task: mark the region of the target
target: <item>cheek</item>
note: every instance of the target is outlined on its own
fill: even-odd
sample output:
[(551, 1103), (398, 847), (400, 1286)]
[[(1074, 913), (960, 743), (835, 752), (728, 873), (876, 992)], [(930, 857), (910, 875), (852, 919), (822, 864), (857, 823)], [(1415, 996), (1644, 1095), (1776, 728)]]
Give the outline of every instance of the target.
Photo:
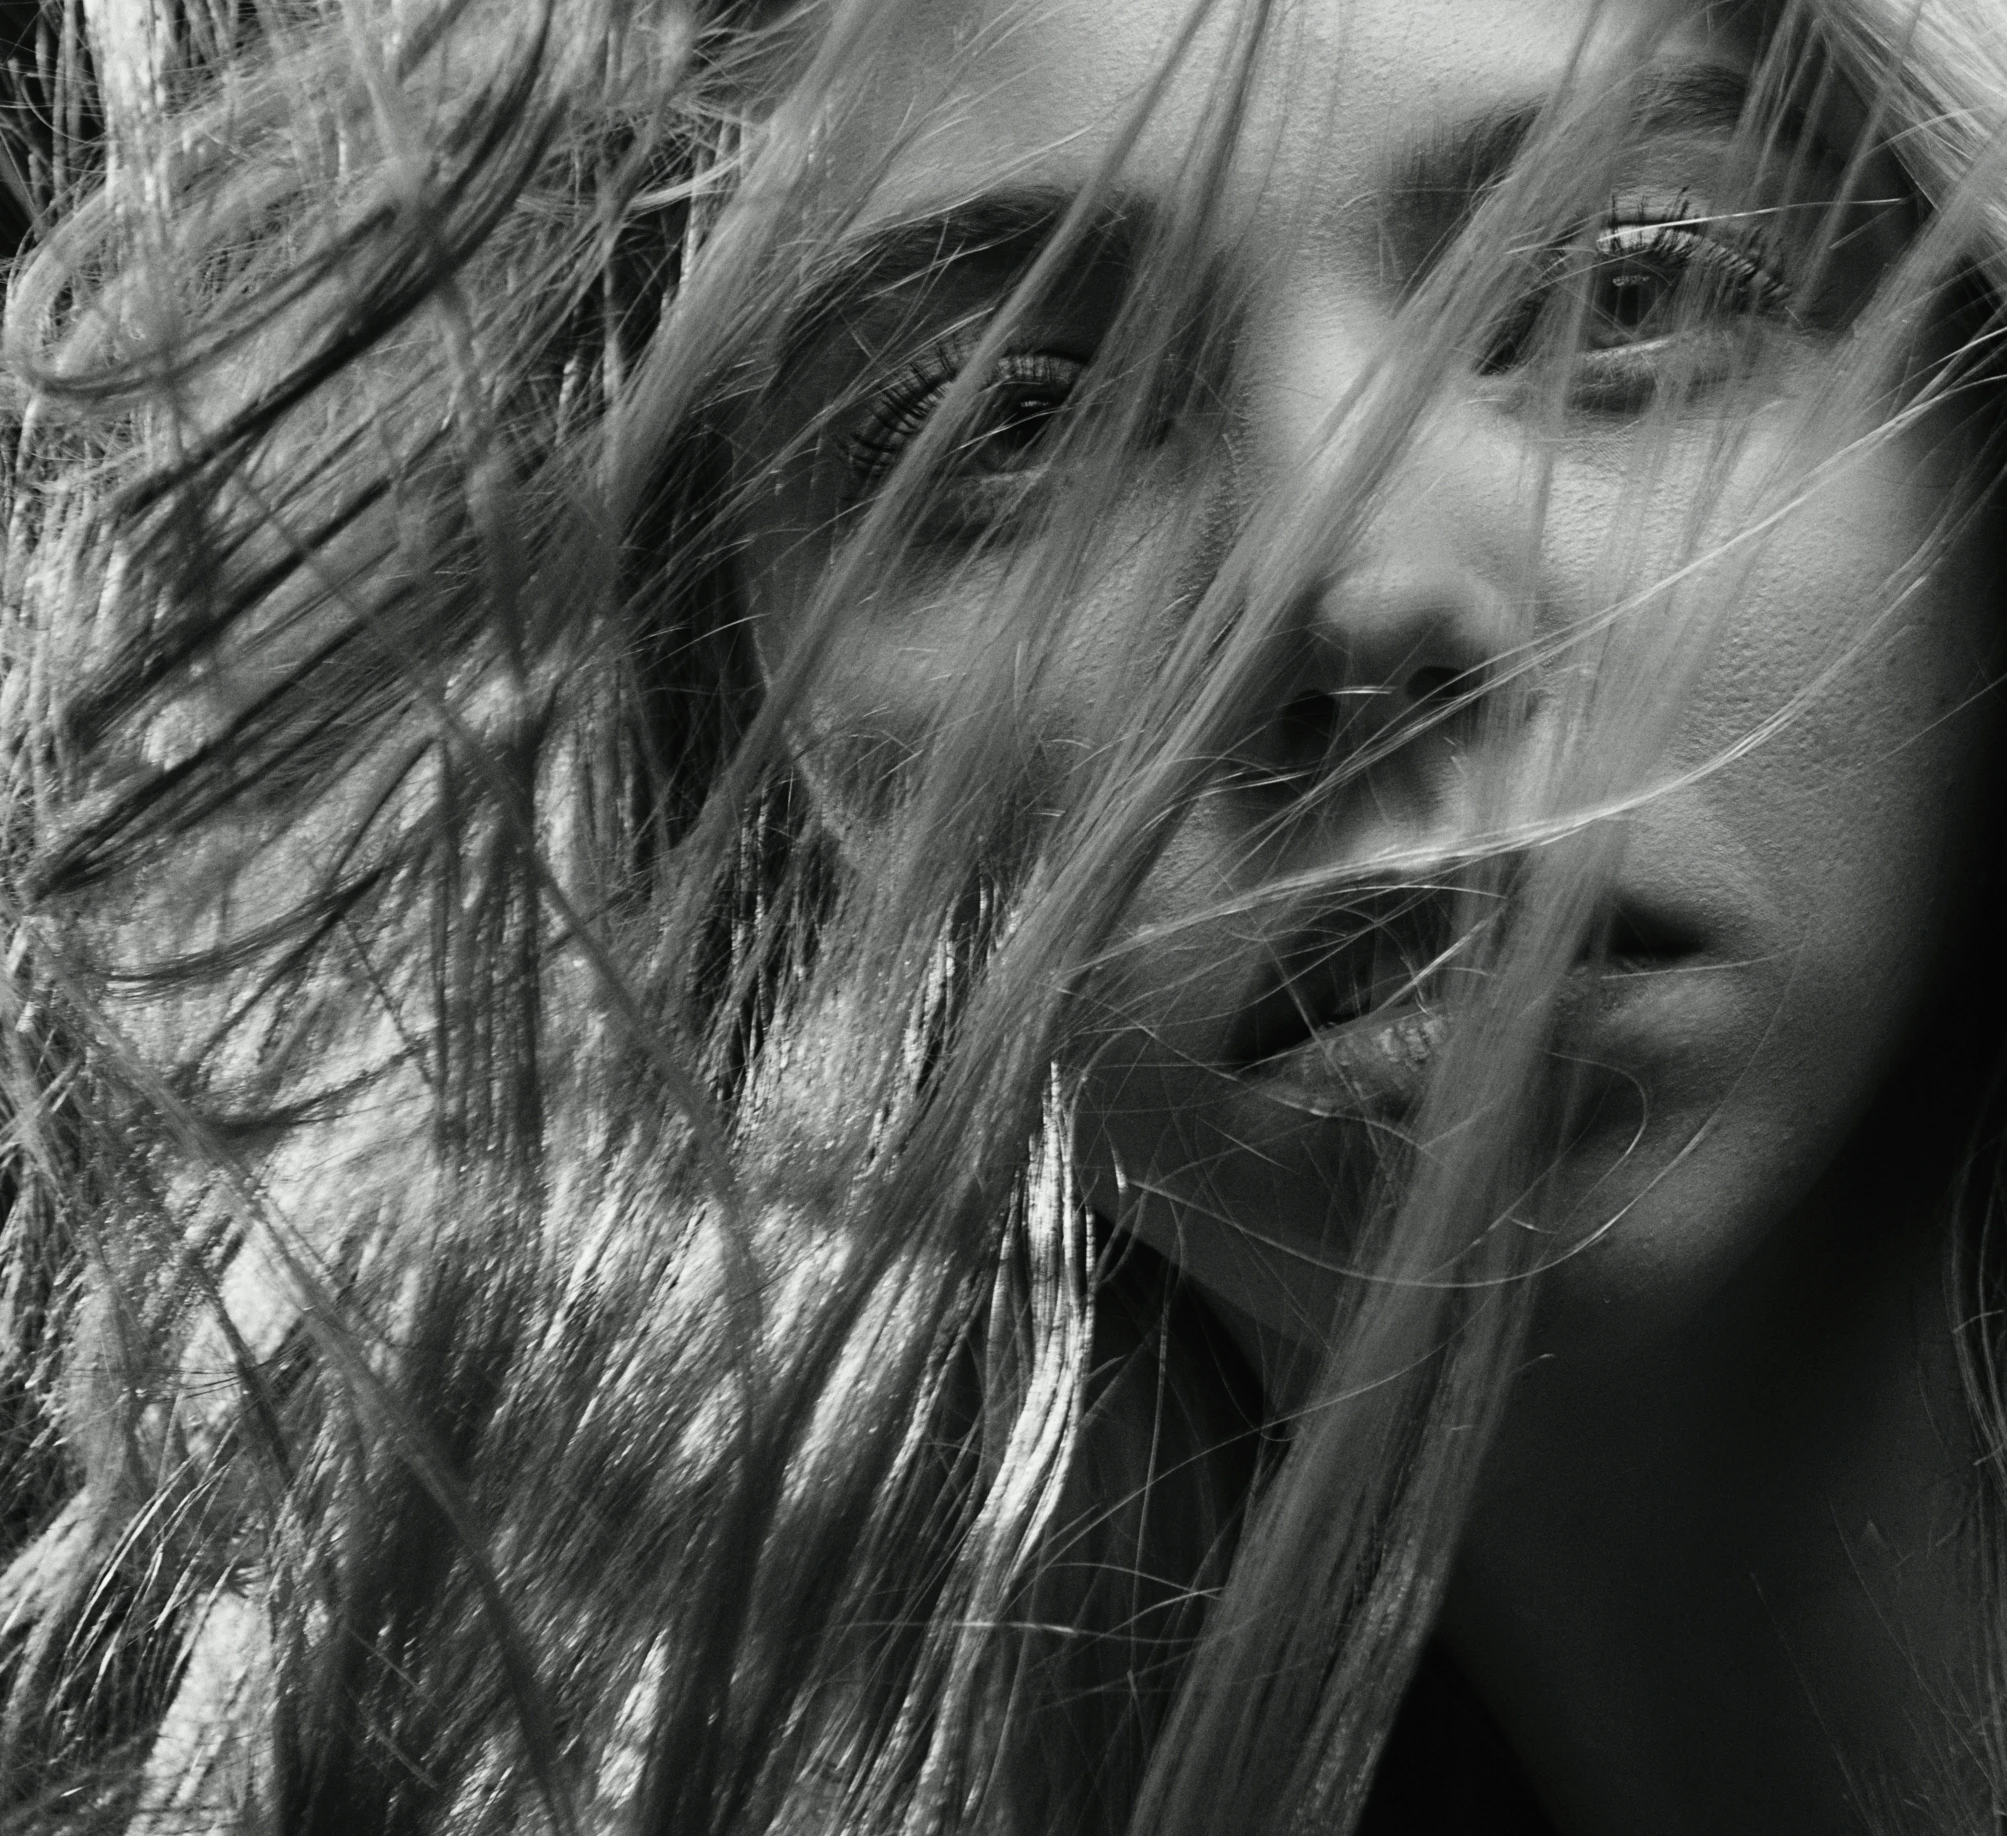
[(1230, 863), (1245, 856), (1207, 798), (1180, 823), (1123, 917), (1120, 952), (1088, 996), (1079, 1040), (1082, 1059), (1094, 1067), (1096, 1089), (1113, 1099), (1132, 1149), (1143, 1131), (1174, 1125), (1180, 1105), (1171, 1092), (1197, 1079), (1221, 1079), (1224, 1040), (1246, 998), (1249, 981), (1271, 952), (1261, 918), (1245, 909), (1253, 875), (1230, 872)]
[(1621, 1210), (1622, 1223), (1554, 1283), (1566, 1317), (1583, 1319), (1570, 1300), (1606, 1310), (1616, 1300), (1628, 1326), (1683, 1315), (1764, 1240), (1834, 1162), (1878, 1099), (1914, 1074), (1914, 1054), (1948, 1012), (1975, 893), (1999, 837), (2003, 699), (1993, 687), (2000, 623), (1991, 532), (1948, 550), (1892, 608), (1890, 581), (1903, 582), (1951, 495), (1951, 482), (1898, 450), (1855, 469), (1786, 523), (1736, 583), (1677, 728), (1671, 765), (1689, 777), (1636, 817), (1625, 872), (1720, 886), (1718, 989), (1693, 1028), (1640, 1079), (1651, 1128), (1627, 1164), (1606, 1140), (1572, 1172), (1581, 1219), (1590, 1228)]
[[(1642, 1333), (1688, 1316), (1774, 1229), (1839, 1153), (1942, 994), (1955, 930), (1997, 828), (2002, 703), (1990, 687), (1998, 646), (1991, 545), (1976, 540), (1946, 555), (1892, 613), (1888, 597), (1947, 498), (1922, 466), (1862, 468), (1788, 523), (1738, 579), (1672, 738), (1675, 787), (1636, 816), (1625, 870), (1698, 909), (1716, 937), (1703, 1000), (1672, 1011), (1618, 1081), (1644, 1099), (1577, 1144), (1554, 1178), (1556, 1331)], [(1385, 1144), (1251, 1114), (1218, 1068), (1220, 1041), (1268, 947), (1254, 920), (1190, 921), (1244, 893), (1219, 863), (1247, 861), (1230, 821), (1203, 813), (1189, 823), (1139, 902), (1139, 926), (1175, 918), (1175, 940), (1136, 951), (1105, 1010), (1090, 1101), (1097, 1147), (1085, 1157), (1100, 1203), (1113, 1208), (1116, 1164), (1132, 1182), (1128, 1215), (1164, 1250), (1246, 1311), (1279, 1326), (1315, 1315), (1343, 1258)], [(1600, 526), (1578, 499), (1581, 527)], [(1587, 1254), (1560, 1254), (1593, 1235)]]
[(924, 557), (857, 593), (818, 629), (817, 601), (844, 556), (826, 531), (785, 501), (768, 508), (744, 531), (742, 580), (756, 645), (767, 680), (793, 695), (791, 732), (799, 763), (826, 796), (876, 809), (891, 774), (948, 773), (951, 787), (1037, 787), (1040, 800), (1065, 806), (1077, 767), (1092, 767), (1124, 729), (1174, 635), (1179, 603), (1194, 576), (1187, 535), (1144, 491), (1109, 517), (1096, 550), (1057, 584), (1041, 572), (1035, 544), (998, 542), (994, 555)]
[[(1890, 582), (1904, 582), (1949, 494), (1922, 464), (1905, 473), (1888, 461), (1863, 466), (1784, 527), (1730, 611), (1692, 698), (1676, 763), (1689, 768), (1731, 759), (1700, 787), (1773, 902), (1781, 937), (1840, 980), (1858, 983), (1851, 1006), (1869, 1035), (1901, 1030), (1911, 1018), (1946, 930), (1966, 896), (1994, 815), (2002, 725), (2000, 698), (1993, 688), (2000, 625), (1991, 541), (1974, 538), (1938, 557), (1893, 607)], [(1733, 751), (1774, 723), (1776, 728), (1738, 760)]]

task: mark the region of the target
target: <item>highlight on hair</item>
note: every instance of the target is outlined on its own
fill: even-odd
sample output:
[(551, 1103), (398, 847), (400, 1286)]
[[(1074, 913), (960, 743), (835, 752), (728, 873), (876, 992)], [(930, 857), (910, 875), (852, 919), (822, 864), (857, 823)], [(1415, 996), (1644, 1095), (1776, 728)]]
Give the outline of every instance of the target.
[[(7, 1176), (0, 1381), (0, 1828), (151, 1831), (1254, 1831), (1351, 1826), (1430, 1623), (1543, 1268), (1579, 1240), (1540, 1200), (1570, 1112), (1548, 1025), (1635, 806), (1664, 787), (1671, 727), (1709, 632), (1649, 615), (1676, 592), (1722, 607), (1831, 455), (1986, 393), (2007, 251), (2007, 35), (1982, 0), (1790, 5), (1770, 26), (1746, 138), (1845, 83), (1916, 187), (1918, 229), (1801, 413), (1802, 465), (1733, 508), (1738, 535), (1659, 554), (1609, 536), (1607, 614), (1423, 717), (1481, 724), (1566, 650), (1564, 744), (1443, 850), (1256, 885), (1248, 911), (1309, 897), (1461, 965), (1426, 1102), (1337, 1195), (1322, 1362), (1280, 1420), (1203, 1297), (1078, 1178), (1093, 1073), (1136, 952), (1135, 890), (1285, 678), (1296, 584), (1348, 551), (1446, 374), (1511, 367), (1535, 415), (1562, 415), (1579, 315), (1538, 254), (1606, 197), (1630, 96), (1570, 90), (1547, 107), (1403, 305), (1397, 338), (1332, 418), (1309, 476), (1249, 503), (1232, 487), (1234, 334), (1260, 268), (1230, 260), (1229, 175), (1260, 167), (1255, 78), (1287, 62), (1292, 14), (1267, 0), (1198, 0), (1091, 181), (938, 251), (1009, 275), (915, 427), (839, 514), (785, 647), (758, 640), (740, 577), (747, 509), (856, 402), (799, 404), (790, 363), (886, 238), (885, 172), (827, 156), (898, 46), (915, 0), (773, 6), (602, 0), (299, 0), (250, 8), (63, 0), (45, 16), (51, 149), (7, 308), (12, 414), (4, 670)], [(816, 685), (891, 584), (995, 609), (924, 731), (827, 733)], [(1037, 473), (976, 515), (957, 493), (1014, 323), (1069, 292), (1095, 300), (1100, 334)], [(1975, 1225), (1958, 1276), (1994, 1544), (1978, 1593), (1997, 1657), (1984, 1765), (2007, 1803), (2001, 1386), (1995, 1266)], [(1127, 693), (1091, 733), (1043, 735), (1029, 717), (1088, 592), (1132, 607)], [(1170, 83), (1199, 80), (1209, 100), (1171, 200), (1137, 204), (1122, 173)], [(1297, 787), (1280, 827), (1374, 767), (1341, 746)], [(1960, 340), (1917, 374), (1917, 325), (1956, 294)], [(1834, 671), (1872, 652), (1873, 625), (1835, 634)], [(1938, 532), (1946, 542), (1993, 484), (1975, 475)]]

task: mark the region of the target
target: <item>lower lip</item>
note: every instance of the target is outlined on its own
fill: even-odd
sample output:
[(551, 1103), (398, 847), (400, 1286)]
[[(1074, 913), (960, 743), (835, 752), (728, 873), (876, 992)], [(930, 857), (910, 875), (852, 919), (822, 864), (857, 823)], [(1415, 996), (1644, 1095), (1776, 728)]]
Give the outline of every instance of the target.
[(1321, 1030), (1298, 1047), (1264, 1062), (1257, 1074), (1263, 1094), (1287, 1107), (1320, 1117), (1371, 1120), (1391, 1120), (1414, 1103), (1445, 1033), (1441, 1015), (1416, 1004), (1389, 1012), (1385, 1010)]
[[(1255, 1067), (1252, 1077), (1264, 1096), (1288, 1108), (1318, 1117), (1386, 1122), (1413, 1110), (1447, 1030), (1442, 1013), (1412, 1002), (1394, 1009), (1384, 1009), (1323, 1029), (1302, 1044)], [(1628, 1005), (1674, 966), (1672, 959), (1643, 958), (1579, 964), (1569, 975), (1560, 1002), (1563, 1030), (1573, 1033), (1583, 1020), (1614, 1019), (1613, 1004)]]

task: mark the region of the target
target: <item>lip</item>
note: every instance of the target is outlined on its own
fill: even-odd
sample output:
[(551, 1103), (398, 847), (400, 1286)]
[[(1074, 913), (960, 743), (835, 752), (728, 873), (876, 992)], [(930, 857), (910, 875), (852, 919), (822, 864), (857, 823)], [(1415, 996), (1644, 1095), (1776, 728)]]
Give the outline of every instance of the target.
[[(1307, 1024), (1307, 1036), (1246, 1066), (1245, 1073), (1267, 1099), (1315, 1117), (1376, 1122), (1394, 1121), (1414, 1109), (1449, 1026), (1430, 981), (1410, 976), (1397, 997), (1368, 1003), (1363, 1011), (1337, 1012), (1320, 1024)], [(1591, 933), (1568, 976), (1561, 1004), (1563, 1015), (1609, 1010), (1642, 992), (1667, 971), (1696, 965), (1701, 940), (1675, 919), (1630, 905), (1618, 905)]]
[(1329, 1119), (1391, 1120), (1413, 1105), (1446, 1033), (1442, 1014), (1415, 1002), (1376, 1011), (1317, 1031), (1299, 1046), (1262, 1062), (1255, 1070), (1264, 1095), (1291, 1108)]
[(1248, 1008), (1236, 1044), (1242, 1073), (1270, 1100), (1312, 1116), (1373, 1121), (1394, 1120), (1416, 1100), (1444, 1037), (1443, 1001), (1446, 966), (1455, 953), (1450, 901), (1438, 891), (1415, 889), (1331, 916), (1302, 933), (1278, 959), (1274, 976)]

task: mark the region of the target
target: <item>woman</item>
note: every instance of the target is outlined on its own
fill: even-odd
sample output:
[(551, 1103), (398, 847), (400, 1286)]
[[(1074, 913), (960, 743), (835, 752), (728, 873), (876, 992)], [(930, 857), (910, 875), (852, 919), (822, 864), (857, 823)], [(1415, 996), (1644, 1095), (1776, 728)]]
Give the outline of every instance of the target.
[(1991, 341), (2001, 268), (2007, 37), (1982, 7), (1389, 0), (547, 11), (496, 5), (83, 15), (68, 68), (105, 121), (102, 160), (65, 178), (9, 305), (22, 419), (11, 594), (15, 1192), (8, 1228), (20, 1495), (6, 1586), (9, 1788), (22, 1827), (315, 1831), (1528, 1828), (1599, 1832), (1989, 1828), (2007, 1791), (1990, 1212), (2000, 718)]

